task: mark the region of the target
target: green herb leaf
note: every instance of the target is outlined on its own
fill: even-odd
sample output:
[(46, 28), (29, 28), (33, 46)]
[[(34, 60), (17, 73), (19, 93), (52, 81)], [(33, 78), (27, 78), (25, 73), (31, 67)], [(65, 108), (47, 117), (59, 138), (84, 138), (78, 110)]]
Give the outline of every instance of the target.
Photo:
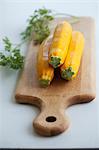
[(53, 18), (51, 10), (45, 9), (47, 8), (43, 8), (41, 9), (35, 10), (32, 16), (30, 16), (30, 18), (28, 20), (28, 24), (24, 32), (21, 33), (22, 39), (23, 40), (27, 40), (25, 39), (29, 40), (33, 39), (35, 44), (40, 44), (43, 40), (49, 36), (50, 32), (49, 25), (50, 21), (51, 21), (55, 18)]
[(3, 40), (3, 41), (5, 45), (5, 50), (7, 51), (11, 51), (12, 47), (12, 45), (9, 39), (7, 38), (9, 37), (5, 37)]
[(4, 45), (4, 50), (8, 52), (7, 55), (6, 55), (1, 52), (0, 55), (0, 65), (2, 66), (6, 66), (13, 69), (17, 69), (15, 70), (23, 68), (24, 60), (24, 56), (21, 55), (20, 50), (19, 48), (15, 47), (13, 47), (13, 45), (10, 40), (6, 37), (3, 39)]

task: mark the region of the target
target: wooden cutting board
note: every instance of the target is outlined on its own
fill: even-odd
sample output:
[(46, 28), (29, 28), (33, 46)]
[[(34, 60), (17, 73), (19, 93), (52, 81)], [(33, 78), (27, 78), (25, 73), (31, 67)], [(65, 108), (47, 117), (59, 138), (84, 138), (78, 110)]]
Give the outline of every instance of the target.
[[(85, 39), (85, 46), (81, 64), (78, 75), (77, 76), (74, 80), (68, 82), (62, 79), (61, 79), (59, 74), (56, 74), (53, 80), (53, 81), (49, 87), (45, 88), (40, 87), (37, 77), (36, 62), (37, 54), (39, 46), (34, 46), (32, 40), (30, 43), (26, 58), (25, 65), (18, 82), (15, 94), (16, 101), (19, 103), (30, 104), (32, 104), (40, 108), (41, 112), (40, 113), (35, 119), (33, 123), (34, 129), (35, 127), (36, 132), (44, 136), (51, 136), (56, 135), (62, 132), (68, 128), (70, 123), (68, 116), (65, 115), (65, 109), (70, 106), (74, 104), (80, 103), (89, 102), (95, 98), (95, 39), (94, 35), (95, 31), (94, 30), (95, 24), (93, 19), (89, 17), (81, 17), (79, 22), (73, 25), (73, 29), (78, 30), (84, 33)], [(53, 30), (57, 23), (58, 23), (63, 20), (67, 20), (67, 18), (56, 18), (51, 27), (53, 33)]]

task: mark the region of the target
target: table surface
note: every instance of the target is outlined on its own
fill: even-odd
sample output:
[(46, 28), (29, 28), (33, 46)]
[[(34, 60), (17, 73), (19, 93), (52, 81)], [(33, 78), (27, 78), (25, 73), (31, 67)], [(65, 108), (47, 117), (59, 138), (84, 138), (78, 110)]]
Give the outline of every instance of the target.
[[(18, 71), (9, 70), (4, 68), (0, 67), (0, 148), (93, 148), (99, 147), (99, 91), (99, 77), (99, 57), (98, 45), (99, 33), (99, 29), (97, 28), (99, 24), (98, 16), (99, 10), (99, 5), (98, 1), (92, 0), (85, 0), (87, 1), (79, 0), (61, 0), (61, 2), (54, 1), (50, 0), (39, 0), (36, 2), (29, 0), (0, 0), (0, 52), (3, 48), (2, 37), (7, 36), (15, 43), (20, 43), (20, 38), (19, 34), (23, 31), (26, 25), (26, 19), (31, 15), (34, 10), (43, 6), (55, 10), (59, 12), (64, 12), (70, 14), (82, 16), (91, 16), (95, 19), (96, 25), (96, 69), (97, 67), (96, 74), (96, 79), (97, 83), (96, 88), (96, 99), (89, 103), (76, 105), (68, 108), (67, 112), (70, 117), (72, 123), (70, 128), (68, 131), (61, 134), (57, 136), (51, 137), (42, 137), (36, 134), (32, 126), (33, 119), (39, 114), (39, 110), (34, 106), (20, 105), (15, 102), (14, 93), (15, 88), (19, 73)], [(27, 47), (25, 44), (22, 48), (23, 53), (26, 51)]]

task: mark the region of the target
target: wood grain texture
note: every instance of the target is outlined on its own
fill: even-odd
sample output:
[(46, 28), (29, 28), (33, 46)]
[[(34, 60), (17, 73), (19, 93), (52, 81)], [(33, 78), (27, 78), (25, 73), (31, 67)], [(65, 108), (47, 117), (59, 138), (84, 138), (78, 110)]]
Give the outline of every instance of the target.
[[(28, 51), (26, 58), (24, 68), (20, 76), (19, 80), (17, 84), (15, 95), (16, 101), (19, 103), (33, 104), (40, 108), (41, 111), (39, 115), (35, 119), (33, 123), (34, 129), (35, 127), (36, 132), (44, 136), (51, 136), (56, 135), (63, 132), (64, 130), (68, 129), (70, 122), (68, 116), (65, 115), (65, 109), (70, 106), (74, 104), (80, 103), (89, 102), (95, 98), (95, 86), (96, 88), (95, 81), (95, 76), (96, 78), (95, 71), (95, 39), (94, 35), (95, 31), (95, 24), (93, 19), (89, 17), (81, 17), (79, 22), (73, 25), (73, 29), (78, 30), (84, 33), (85, 39), (85, 45), (82, 60), (79, 71), (77, 76), (74, 80), (66, 82), (65, 80), (61, 79), (59, 74), (56, 73), (56, 74), (50, 86), (46, 88), (41, 88), (38, 82), (36, 66), (37, 54), (39, 47), (40, 46), (34, 46), (32, 41), (30, 43)], [(52, 29), (52, 34), (54, 28), (56, 24), (63, 20), (68, 20), (65, 18), (56, 18), (51, 27)]]

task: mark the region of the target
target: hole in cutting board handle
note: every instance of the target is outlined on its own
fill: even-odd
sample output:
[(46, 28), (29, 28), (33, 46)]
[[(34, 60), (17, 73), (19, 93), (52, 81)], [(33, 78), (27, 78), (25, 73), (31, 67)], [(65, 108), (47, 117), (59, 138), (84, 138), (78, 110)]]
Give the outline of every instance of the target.
[(46, 119), (47, 122), (55, 122), (56, 121), (56, 117), (52, 116), (48, 116)]

